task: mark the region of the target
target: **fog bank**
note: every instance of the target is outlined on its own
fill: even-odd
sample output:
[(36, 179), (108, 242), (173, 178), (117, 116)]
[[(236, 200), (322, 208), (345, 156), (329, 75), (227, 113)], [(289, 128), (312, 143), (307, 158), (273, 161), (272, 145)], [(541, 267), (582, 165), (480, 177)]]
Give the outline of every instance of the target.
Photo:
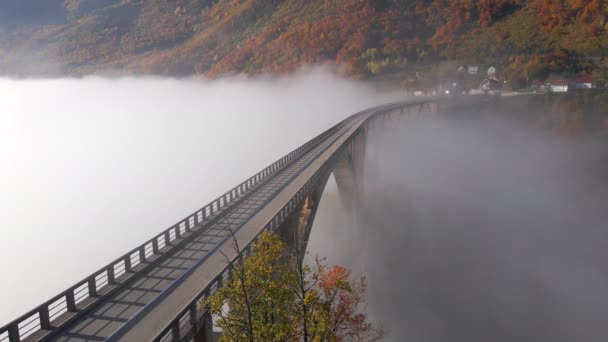
[(148, 78), (113, 79), (99, 78), (40, 80), (22, 80), (0, 79), (0, 247), (1, 276), (0, 281), (0, 326), (58, 293), (192, 212), (246, 178), (350, 114), (370, 106), (402, 98), (400, 94), (380, 94), (366, 85), (338, 79), (320, 69), (286, 78), (248, 80), (236, 78), (215, 81)]
[(321, 205), (309, 244), (309, 253), (329, 256), (329, 262), (345, 264), (368, 277), (369, 287), (367, 313), (389, 331), (388, 341), (438, 342), (443, 341), (608, 341), (608, 327), (605, 323), (608, 316), (608, 224), (608, 187), (607, 183), (608, 147), (605, 136), (565, 138), (530, 129), (508, 120), (465, 118), (454, 113), (445, 117), (408, 120), (379, 134), (371, 134), (366, 165), (366, 195), (363, 206), (355, 216), (337, 205), (335, 185), (330, 184)]

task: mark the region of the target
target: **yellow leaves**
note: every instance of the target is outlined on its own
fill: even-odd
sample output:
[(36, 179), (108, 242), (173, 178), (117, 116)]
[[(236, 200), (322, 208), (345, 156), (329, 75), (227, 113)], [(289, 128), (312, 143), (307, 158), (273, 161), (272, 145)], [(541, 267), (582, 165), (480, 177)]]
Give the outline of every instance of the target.
[(342, 266), (327, 267), (318, 259), (316, 270), (307, 265), (295, 265), (284, 259), (286, 245), (275, 235), (264, 231), (253, 246), (253, 254), (243, 261), (237, 260), (232, 273), (232, 279), (225, 282), (224, 286), (204, 301), (204, 306), (218, 318), (215, 324), (224, 330), (223, 341), (300, 341), (302, 336), (308, 336), (308, 341), (342, 341), (345, 336), (355, 336), (357, 341), (376, 341), (379, 335), (366, 320), (365, 316), (357, 312), (365, 291), (365, 282), (352, 282), (350, 278), (351, 272)]
[[(285, 244), (275, 235), (264, 232), (252, 247), (253, 254), (241, 262), (237, 260), (232, 273), (232, 280), (226, 282), (225, 286), (209, 297), (205, 302), (210, 312), (218, 317), (216, 324), (224, 330), (224, 340), (229, 341), (248, 340), (252, 339), (261, 341), (282, 340), (293, 333), (294, 326), (289, 319), (290, 304), (292, 300), (292, 292), (287, 286), (292, 280), (292, 275), (287, 265), (281, 259)], [(227, 302), (231, 310), (225, 312), (224, 308)]]

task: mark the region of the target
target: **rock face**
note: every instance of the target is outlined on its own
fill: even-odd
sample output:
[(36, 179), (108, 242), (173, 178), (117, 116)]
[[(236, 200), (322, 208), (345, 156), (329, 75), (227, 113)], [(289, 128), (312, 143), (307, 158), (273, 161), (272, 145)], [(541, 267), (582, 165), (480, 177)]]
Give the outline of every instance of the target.
[(605, 29), (608, 6), (596, 6), (598, 1), (574, 2), (559, 5), (560, 1), (488, 0), (482, 1), (402, 0), (130, 0), (5, 0), (0, 2), (0, 74), (26, 75), (85, 74), (105, 72), (158, 74), (177, 76), (201, 74), (211, 77), (234, 73), (287, 73), (305, 65), (332, 63), (340, 73), (355, 78), (400, 74), (403, 80), (440, 61), (458, 59), (466, 65), (493, 65), (520, 79), (535, 79), (556, 72), (601, 74), (607, 68), (608, 36)]

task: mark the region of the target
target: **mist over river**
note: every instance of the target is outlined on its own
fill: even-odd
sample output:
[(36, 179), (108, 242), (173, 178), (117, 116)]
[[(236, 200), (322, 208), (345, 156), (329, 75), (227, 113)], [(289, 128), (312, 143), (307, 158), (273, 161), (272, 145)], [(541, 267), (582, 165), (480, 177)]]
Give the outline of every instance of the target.
[(125, 79), (94, 78), (45, 80), (22, 80), (0, 79), (0, 229), (0, 326), (65, 289), (176, 222), (243, 180), (347, 116), (372, 105), (404, 98), (404, 94), (380, 94), (365, 85), (338, 79), (320, 69), (286, 78), (247, 80), (237, 78), (214, 81), (147, 78)]
[[(329, 262), (343, 264), (368, 277), (369, 285), (365, 312), (388, 332), (387, 341), (441, 342), (446, 341), (577, 341), (604, 342), (608, 340), (608, 266), (608, 139), (605, 133), (567, 137), (514, 120), (512, 115), (470, 115), (467, 111), (442, 115), (422, 115), (369, 132), (362, 206), (353, 212), (342, 208), (332, 177), (323, 196), (308, 247), (311, 255), (327, 256)], [(233, 79), (220, 80), (140, 78), (125, 79), (95, 78), (46, 80), (0, 80), (0, 326), (55, 295), (171, 225), (348, 115), (377, 104), (406, 99), (404, 93), (382, 94), (363, 84), (338, 79), (320, 69), (285, 78)]]
[(507, 112), (505, 117), (450, 112), (440, 116), (427, 115), (388, 125), (380, 132), (371, 132), (368, 141), (362, 206), (354, 213), (344, 209), (337, 200), (335, 183), (328, 183), (309, 242), (310, 255), (328, 256), (328, 262), (346, 265), (369, 280), (366, 313), (388, 331), (386, 341), (444, 342), (501, 341), (608, 342), (608, 192), (608, 139), (605, 133), (565, 136), (516, 121)]

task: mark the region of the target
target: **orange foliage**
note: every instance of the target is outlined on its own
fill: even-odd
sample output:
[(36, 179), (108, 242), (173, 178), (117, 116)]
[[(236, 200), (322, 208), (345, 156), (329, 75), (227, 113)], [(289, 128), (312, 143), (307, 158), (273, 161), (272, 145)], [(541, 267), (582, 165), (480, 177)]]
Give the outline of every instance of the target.
[(368, 322), (365, 314), (359, 313), (359, 309), (363, 301), (367, 286), (365, 276), (355, 281), (351, 281), (351, 271), (341, 266), (336, 266), (328, 267), (318, 263), (319, 272), (318, 277), (318, 286), (322, 292), (325, 303), (325, 307), (330, 307), (328, 324), (329, 330), (342, 341), (377, 341), (381, 339), (383, 335), (382, 331), (374, 328), (372, 324)]
[(603, 22), (606, 14), (602, 12), (602, 8), (606, 5), (605, 0), (543, 0), (539, 5), (539, 17), (544, 26), (545, 30), (548, 31), (558, 26), (577, 21), (583, 23), (590, 24), (595, 21), (596, 28), (588, 30), (596, 35), (596, 30), (602, 29), (598, 25)]

